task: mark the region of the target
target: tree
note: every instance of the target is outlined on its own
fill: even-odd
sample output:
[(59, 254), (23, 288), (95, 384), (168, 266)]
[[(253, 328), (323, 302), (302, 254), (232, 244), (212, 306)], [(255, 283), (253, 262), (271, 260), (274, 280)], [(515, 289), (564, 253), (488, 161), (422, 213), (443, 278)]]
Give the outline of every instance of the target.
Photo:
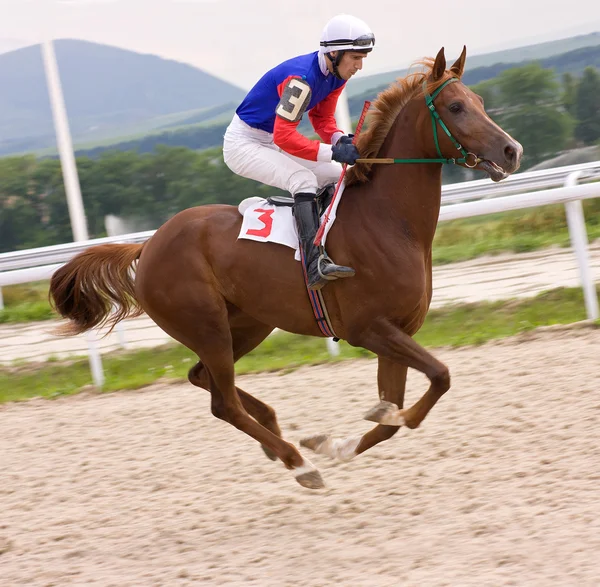
[(33, 156), (0, 159), (0, 251), (9, 251), (25, 247), (41, 246), (52, 243), (51, 231), (45, 230), (48, 226), (49, 218), (46, 196), (51, 190), (50, 186), (55, 176), (55, 164), (40, 166)]
[(498, 83), (501, 101), (504, 107), (498, 118), (503, 128), (523, 144), (524, 152), (523, 168), (529, 167), (555, 155), (565, 147), (571, 135), (573, 123), (571, 118), (561, 105), (560, 85), (555, 79), (553, 71), (544, 69), (537, 63), (505, 71), (499, 76)]
[(489, 116), (493, 116), (493, 114), (501, 105), (499, 102), (499, 94), (498, 83), (496, 79), (492, 79), (481, 82), (470, 87), (471, 90), (480, 96), (483, 100), (485, 109)]
[(587, 145), (595, 143), (600, 137), (600, 74), (596, 68), (592, 67), (587, 67), (584, 71), (576, 91), (575, 112), (577, 123), (575, 130), (575, 136), (585, 144)]
[(575, 78), (571, 73), (568, 72), (562, 75), (563, 85), (562, 104), (564, 108), (571, 116), (576, 117), (576, 97), (578, 84)]

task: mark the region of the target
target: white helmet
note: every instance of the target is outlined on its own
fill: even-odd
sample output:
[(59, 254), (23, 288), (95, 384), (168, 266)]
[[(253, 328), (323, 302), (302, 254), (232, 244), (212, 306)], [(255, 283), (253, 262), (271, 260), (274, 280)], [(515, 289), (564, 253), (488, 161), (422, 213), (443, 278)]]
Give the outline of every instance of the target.
[(350, 15), (341, 14), (332, 18), (326, 25), (322, 32), (320, 44), (322, 53), (328, 53), (334, 51), (344, 51), (348, 50), (352, 51), (369, 52), (373, 49), (375, 42), (375, 37), (368, 25), (363, 21)]

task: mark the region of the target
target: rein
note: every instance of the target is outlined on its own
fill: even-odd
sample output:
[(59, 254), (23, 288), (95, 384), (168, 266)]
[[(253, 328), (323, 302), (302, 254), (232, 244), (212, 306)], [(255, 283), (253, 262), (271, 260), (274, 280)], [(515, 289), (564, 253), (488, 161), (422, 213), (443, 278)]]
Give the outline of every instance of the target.
[[(439, 115), (434, 104), (435, 99), (445, 87), (451, 83), (459, 81), (458, 78), (451, 78), (447, 80), (430, 95), (427, 91), (427, 81), (423, 80), (423, 89), (426, 103), (430, 113), (433, 131), (434, 142), (439, 158), (393, 159), (395, 158), (360, 158), (355, 161), (359, 163), (399, 164), (403, 163), (431, 163), (454, 164), (463, 164), (467, 167), (474, 168), (481, 160), (478, 156), (471, 152), (467, 152), (457, 140), (453, 136)], [(450, 139), (455, 147), (461, 153), (462, 157), (458, 158), (444, 158), (439, 147), (438, 131), (437, 127), (438, 123)], [(468, 162), (472, 157), (472, 163)]]

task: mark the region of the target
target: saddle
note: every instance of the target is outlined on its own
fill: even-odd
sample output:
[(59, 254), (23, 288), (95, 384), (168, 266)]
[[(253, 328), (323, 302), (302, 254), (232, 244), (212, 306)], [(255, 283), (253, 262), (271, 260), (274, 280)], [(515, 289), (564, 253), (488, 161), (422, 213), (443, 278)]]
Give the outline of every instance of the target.
[[(317, 208), (320, 217), (323, 214), (330, 204), (334, 194), (336, 185), (335, 183), (331, 183), (318, 190), (316, 196)], [(266, 198), (269, 204), (276, 206), (283, 206), (292, 207), (294, 203), (294, 198), (291, 196), (278, 195), (272, 196)]]

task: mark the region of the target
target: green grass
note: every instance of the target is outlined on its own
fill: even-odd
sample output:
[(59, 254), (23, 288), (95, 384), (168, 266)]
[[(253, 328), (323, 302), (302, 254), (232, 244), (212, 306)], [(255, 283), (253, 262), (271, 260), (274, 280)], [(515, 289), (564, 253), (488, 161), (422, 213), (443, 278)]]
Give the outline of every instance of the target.
[(26, 302), (15, 305), (4, 310), (0, 310), (0, 324), (5, 323), (17, 323), (33, 321), (41, 321), (45, 320), (56, 319), (56, 315), (51, 309), (48, 302)]
[(0, 311), (0, 324), (47, 320), (56, 318), (56, 314), (52, 311), (48, 302), (48, 294), (49, 282), (37, 282), (35, 283), (9, 286), (2, 288), (2, 292), (5, 308)]
[[(507, 212), (440, 223), (437, 229), (433, 245), (433, 263), (437, 265), (473, 259), (479, 256), (503, 253), (520, 253), (533, 251), (553, 246), (566, 247), (570, 245), (570, 241), (564, 207), (560, 205), (552, 205), (527, 210)], [(584, 201), (584, 214), (589, 242), (600, 239), (600, 199)]]
[[(586, 319), (582, 291), (578, 289), (557, 289), (528, 300), (462, 305), (430, 311), (422, 329), (414, 338), (426, 348), (474, 345), (524, 332), (544, 325), (572, 323)], [(112, 353), (102, 357), (106, 381), (103, 391), (141, 388), (163, 378), (184, 381), (190, 368), (197, 361), (192, 352), (180, 345), (170, 345), (152, 349)], [(0, 369), (0, 403), (21, 400), (39, 396), (51, 398), (76, 393), (92, 383), (87, 358), (61, 362), (56, 360), (36, 364), (22, 363)], [(375, 356), (366, 350), (352, 347), (344, 341), (339, 342), (340, 353), (338, 357), (330, 357), (323, 339), (293, 335), (281, 332), (270, 337), (259, 347), (236, 364), (236, 373), (241, 374), (271, 371), (287, 372), (303, 365), (311, 365), (357, 358), (370, 358)]]

